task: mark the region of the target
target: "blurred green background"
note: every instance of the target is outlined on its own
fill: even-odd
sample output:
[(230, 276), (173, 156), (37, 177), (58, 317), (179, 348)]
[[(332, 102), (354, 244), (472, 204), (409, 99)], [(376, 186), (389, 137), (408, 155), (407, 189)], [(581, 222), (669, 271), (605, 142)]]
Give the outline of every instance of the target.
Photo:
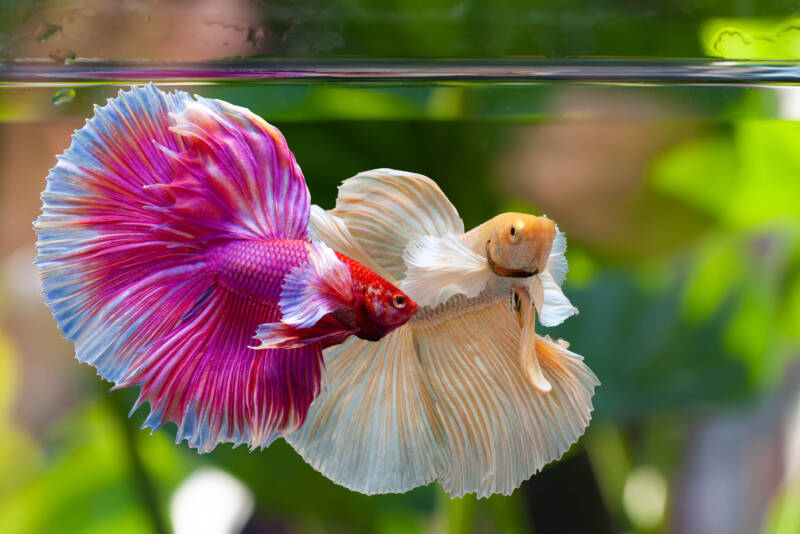
[[(171, 425), (152, 435), (139, 429), (147, 409), (126, 417), (136, 391), (113, 392), (88, 366), (78, 364), (42, 302), (33, 265), (35, 219), (45, 176), (75, 129), (121, 87), (100, 83), (66, 86), (0, 84), (0, 532), (186, 532), (181, 516), (229, 510), (232, 532), (430, 532), (799, 533), (800, 529), (800, 124), (800, 88), (790, 85), (685, 85), (484, 82), (392, 82), (182, 84), (184, 89), (249, 107), (282, 129), (303, 170), (315, 203), (332, 208), (339, 181), (367, 168), (390, 167), (423, 173), (437, 180), (470, 227), (507, 210), (547, 213), (568, 234), (570, 270), (564, 290), (582, 313), (547, 333), (567, 339), (600, 378), (592, 424), (574, 448), (508, 497), (448, 499), (436, 484), (403, 495), (363, 496), (334, 485), (310, 468), (282, 441), (256, 453), (224, 445), (204, 457), (175, 444)], [(60, 64), (79, 58), (197, 61), (241, 56), (317, 58), (544, 56), (570, 62), (567, 56), (716, 57), (723, 59), (796, 59), (800, 54), (800, 33), (789, 1), (667, 2), (654, 6), (632, 2), (307, 2), (0, 2), (0, 51), (7, 66), (22, 57)]]

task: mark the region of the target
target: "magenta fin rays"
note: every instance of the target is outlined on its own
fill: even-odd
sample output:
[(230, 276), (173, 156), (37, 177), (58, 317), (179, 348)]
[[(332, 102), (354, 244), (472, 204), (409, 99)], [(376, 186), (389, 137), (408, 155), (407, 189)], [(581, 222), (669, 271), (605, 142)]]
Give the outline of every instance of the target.
[(183, 229), (200, 237), (206, 234), (245, 239), (261, 238), (304, 239), (307, 234), (310, 200), (301, 172), (279, 131), (245, 109), (222, 102), (200, 98), (198, 102), (189, 102), (181, 112), (172, 114), (175, 123), (170, 129), (187, 144), (189, 150), (179, 153), (163, 151), (174, 160), (178, 171), (174, 181), (156, 187), (167, 191), (172, 197), (169, 206), (155, 206), (150, 209), (162, 210), (172, 216), (171, 226)]
[(120, 93), (81, 128), (48, 177), (42, 213), (36, 223), (39, 268), (42, 275), (45, 296), (65, 336), (75, 343), (77, 358), (96, 367), (100, 375), (120, 387), (141, 386), (139, 402), (149, 402), (152, 411), (144, 424), (154, 430), (170, 420), (178, 425), (178, 438), (205, 452), (221, 441), (263, 446), (301, 425), (308, 406), (319, 392), (322, 379), (322, 357), (317, 343), (293, 349), (249, 349), (258, 326), (280, 318), (280, 312), (262, 280), (254, 282), (252, 296), (225, 278), (237, 274), (232, 264), (220, 265), (217, 245), (245, 240), (263, 244), (265, 268), (277, 279), (305, 258), (306, 248), (287, 250), (266, 245), (273, 240), (306, 240), (310, 200), (303, 176), (281, 133), (243, 108), (178, 92), (167, 95), (151, 85)]

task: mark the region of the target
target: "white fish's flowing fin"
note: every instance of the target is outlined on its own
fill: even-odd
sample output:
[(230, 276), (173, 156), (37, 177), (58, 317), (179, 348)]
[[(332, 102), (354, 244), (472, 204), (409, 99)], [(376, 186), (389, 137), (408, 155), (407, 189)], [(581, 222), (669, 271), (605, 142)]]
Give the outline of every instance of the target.
[(551, 273), (546, 270), (534, 278), (540, 284), (543, 289), (543, 296), (541, 304), (536, 306), (539, 313), (539, 321), (543, 326), (548, 327), (557, 326), (571, 316), (579, 313), (578, 309), (572, 305), (559, 286)]
[(421, 306), (435, 306), (444, 302), (454, 295), (462, 294), (469, 298), (477, 296), (486, 286), (494, 275), (485, 257), (481, 256), (470, 249), (455, 235), (449, 232), (441, 237), (424, 236), (409, 243), (403, 255), (403, 259), (407, 267), (406, 276), (400, 283), (400, 288)]
[(345, 264), (337, 258), (333, 250), (320, 241), (314, 241), (309, 246), (309, 254), (307, 262), (294, 268), (286, 277), (281, 289), (280, 309), (283, 315), (281, 322), (298, 328), (309, 328), (316, 324), (323, 316), (352, 303), (354, 298), (352, 278), (349, 270)]
[(416, 353), (410, 327), (405, 324), (376, 343), (352, 338), (342, 345), (326, 351), (327, 389), (312, 405), (304, 425), (286, 438), (309, 464), (336, 483), (356, 491), (368, 494), (403, 492), (434, 481), (445, 465), (442, 427), (437, 417), (434, 399), (429, 395)]
[(438, 479), (452, 498), (475, 492), (478, 497), (487, 497), (495, 493), (509, 494), (547, 463), (560, 457), (579, 437), (589, 422), (592, 409), (591, 400), (597, 380), (579, 356), (545, 338), (534, 336), (543, 374), (553, 387), (548, 393), (541, 393), (531, 386), (520, 372), (518, 358), (520, 326), (507, 300), (502, 299), (492, 303), (442, 314), (430, 321), (411, 321), (423, 368), (429, 377), (432, 394), (436, 400), (447, 439), (449, 464)]
[[(594, 389), (601, 384), (597, 377), (585, 363), (583, 357), (568, 350), (569, 343), (561, 339), (553, 340), (548, 336), (541, 336), (537, 334), (535, 338), (537, 356), (543, 369), (554, 388), (546, 396), (552, 396), (549, 403), (549, 411), (555, 415), (552, 420), (554, 425), (570, 444), (576, 441), (588, 425), (593, 411), (592, 400)], [(563, 453), (569, 448), (568, 444)]]
[(377, 169), (363, 172), (340, 184), (336, 207), (331, 213), (343, 219), (351, 233), (378, 264), (383, 265), (398, 281), (404, 277), (405, 269), (402, 256), (409, 242), (425, 235), (441, 236), (448, 232), (459, 234), (464, 233), (464, 225), (457, 211), (434, 181), (422, 175), (390, 169)]
[(309, 235), (311, 239), (323, 241), (333, 249), (357, 261), (391, 283), (397, 286), (397, 281), (390, 273), (374, 260), (358, 241), (353, 237), (342, 219), (316, 205), (312, 205), (309, 223)]
[[(520, 291), (516, 294), (520, 302), (520, 321), (522, 328), (519, 351), (520, 366), (524, 376), (532, 386), (544, 394), (552, 390), (552, 386), (544, 375), (536, 353), (535, 334), (535, 304), (539, 299), (531, 296), (527, 291)], [(536, 284), (531, 284), (537, 287), (542, 287)]]
[(558, 286), (563, 285), (568, 269), (568, 263), (565, 255), (567, 246), (565, 234), (559, 230), (557, 224), (555, 230), (555, 235), (548, 260), (546, 268), (550, 273)]

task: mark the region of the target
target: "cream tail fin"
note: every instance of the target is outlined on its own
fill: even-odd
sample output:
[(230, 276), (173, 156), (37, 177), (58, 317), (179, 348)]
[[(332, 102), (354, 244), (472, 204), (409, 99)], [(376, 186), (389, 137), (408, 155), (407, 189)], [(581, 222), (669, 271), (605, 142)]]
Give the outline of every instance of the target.
[(444, 435), (435, 405), (416, 354), (411, 327), (404, 325), (381, 340), (373, 343), (354, 338), (339, 346), (326, 351), (325, 358), (328, 388), (313, 403), (303, 427), (285, 438), (310, 465), (335, 482), (352, 490), (368, 494), (404, 492), (436, 480), (446, 464), (444, 453)]
[(407, 324), (375, 344), (354, 338), (326, 353), (328, 387), (311, 406), (305, 424), (286, 438), (310, 465), (335, 482), (365, 494), (401, 492), (438, 480), (453, 498), (474, 492), (479, 497), (510, 493), (544, 465), (560, 457), (578, 439), (590, 421), (594, 388), (599, 382), (580, 356), (567, 350), (566, 344), (535, 335), (533, 341), (541, 372), (552, 388), (545, 394), (531, 386), (519, 369), (518, 352), (522, 330), (507, 298), (490, 301), (457, 297), (458, 311), (441, 307), (423, 320)]
[(412, 323), (420, 361), (445, 432), (447, 466), (437, 478), (452, 498), (475, 492), (478, 497), (487, 497), (495, 493), (508, 494), (547, 463), (558, 458), (580, 437), (590, 420), (592, 408), (591, 398), (598, 381), (580, 356), (567, 350), (565, 346), (537, 335), (532, 338), (541, 375), (552, 387), (544, 394), (529, 383), (519, 368), (519, 350), (522, 332), (508, 297), (492, 302), (481, 302), (477, 298), (454, 311), (442, 307), (442, 314)]

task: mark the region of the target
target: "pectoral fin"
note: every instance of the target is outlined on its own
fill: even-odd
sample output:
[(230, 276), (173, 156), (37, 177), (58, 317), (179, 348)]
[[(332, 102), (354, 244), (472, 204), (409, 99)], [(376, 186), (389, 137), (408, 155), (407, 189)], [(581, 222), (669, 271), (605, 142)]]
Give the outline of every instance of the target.
[(340, 343), (357, 331), (354, 329), (350, 329), (340, 323), (328, 315), (311, 327), (307, 328), (300, 328), (281, 322), (259, 324), (254, 337), (260, 342), (255, 346), (250, 346), (249, 348), (261, 350), (266, 349), (292, 349), (316, 344), (322, 348)]
[(281, 322), (299, 328), (311, 328), (324, 316), (340, 308), (351, 305), (354, 299), (352, 278), (349, 270), (330, 248), (320, 241), (314, 241), (309, 246), (308, 262), (296, 267), (286, 276), (281, 289), (280, 307), (282, 314)]
[(535, 307), (539, 314), (539, 322), (546, 327), (556, 326), (560, 324), (570, 316), (578, 314), (578, 309), (572, 305), (561, 289), (554, 277), (547, 269), (534, 278), (529, 289), (535, 296), (534, 302)]
[(400, 284), (400, 288), (419, 304), (432, 307), (444, 302), (454, 295), (461, 294), (469, 298), (477, 296), (494, 276), (486, 258), (469, 249), (455, 234), (447, 233), (441, 237), (424, 236), (410, 243), (403, 254), (403, 259), (407, 267), (406, 276)]
[(556, 224), (555, 231), (555, 236), (551, 247), (551, 251), (547, 263), (546, 270), (550, 272), (558, 286), (562, 285), (566, 277), (568, 270), (568, 264), (565, 256), (567, 245), (565, 234), (559, 230)]

